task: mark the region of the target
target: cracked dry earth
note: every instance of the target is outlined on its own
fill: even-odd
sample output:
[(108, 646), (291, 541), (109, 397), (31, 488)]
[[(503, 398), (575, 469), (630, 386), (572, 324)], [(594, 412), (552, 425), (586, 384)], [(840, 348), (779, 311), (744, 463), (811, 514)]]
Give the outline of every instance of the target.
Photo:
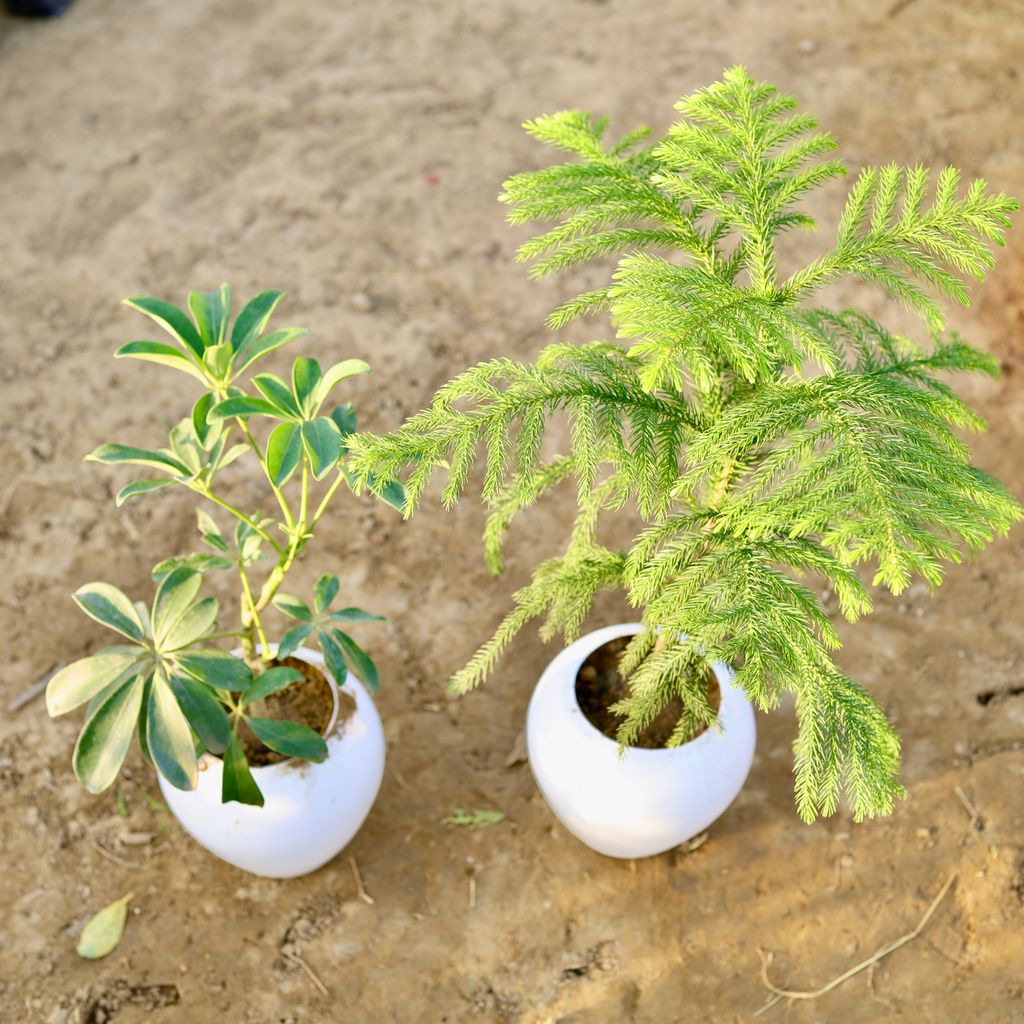
[[(487, 687), (462, 701), (446, 698), (442, 683), (496, 623), (537, 557), (562, 545), (572, 496), (566, 491), (530, 513), (511, 535), (507, 579), (488, 578), (475, 540), (484, 518), (473, 500), (447, 515), (431, 500), (411, 523), (368, 501), (344, 500), (292, 589), (308, 588), (321, 570), (339, 571), (352, 602), (388, 614), (391, 625), (360, 634), (379, 661), (390, 758), (381, 796), (362, 831), (339, 859), (306, 879), (283, 882), (251, 878), (205, 854), (170, 821), (151, 774), (133, 754), (121, 790), (90, 798), (68, 770), (77, 720), (48, 721), (40, 699), (4, 714), (0, 729), (0, 1018), (5, 1024), (407, 1022), (747, 1022), (766, 1001), (757, 949), (773, 952), (772, 979), (798, 989), (816, 988), (911, 928), (951, 873), (958, 878), (920, 937), (818, 1000), (776, 1004), (757, 1019), (769, 1022), (1024, 1021), (1021, 932), (1024, 919), (1023, 531), (952, 572), (935, 597), (915, 587), (898, 600), (878, 594), (876, 614), (844, 633), (843, 666), (878, 694), (904, 736), (907, 797), (890, 819), (855, 826), (844, 813), (807, 828), (794, 815), (791, 792), (792, 709), (759, 720), (758, 755), (746, 789), (701, 845), (632, 864), (605, 859), (577, 844), (551, 817), (514, 750), (530, 690), (552, 651), (524, 633)], [(693, 0), (446, 2), (299, 0), (81, 0), (57, 23), (0, 22), (2, 440), (0, 444), (0, 633), (8, 641), (0, 683), (5, 704), (58, 663), (82, 655), (102, 639), (67, 598), (79, 582), (103, 577), (142, 597), (153, 562), (193, 545), (191, 505), (177, 494), (114, 510), (111, 498), (123, 475), (79, 461), (101, 440), (155, 443), (189, 405), (189, 389), (156, 366), (114, 364), (109, 354), (141, 327), (117, 300), (141, 292), (182, 300), (187, 289), (230, 281), (238, 293), (287, 288), (283, 319), (315, 329), (310, 352), (323, 360), (365, 355), (376, 371), (350, 388), (369, 428), (394, 427), (458, 368), (500, 353), (530, 358), (548, 338), (541, 319), (579, 281), (532, 284), (511, 258), (518, 239), (494, 198), (504, 177), (544, 158), (517, 126), (529, 115), (575, 105), (610, 113), (618, 126), (670, 123), (673, 101), (737, 62), (797, 93), (836, 135), (850, 162), (954, 163), (1010, 192), (1024, 193), (1020, 69), (1024, 14), (1018, 0), (697, 3)], [(966, 385), (992, 427), (977, 443), (978, 462), (1024, 495), (1024, 234), (1017, 234), (973, 307), (952, 322), (1004, 361), (1004, 381)], [(74, 935), (91, 912), (131, 889), (136, 893), (124, 943), (100, 963), (77, 958)], [(440, 825), (454, 807), (503, 809), (506, 821), (475, 832)], [(821, 194), (812, 211), (834, 226), (843, 185)], [(805, 235), (783, 258), (810, 260), (827, 239)], [(618, 598), (595, 609), (594, 627), (629, 614)], [(232, 497), (254, 502), (257, 480), (234, 475)], [(877, 296), (848, 289), (830, 297), (882, 309)], [(360, 897), (349, 859), (355, 858), (373, 905)]]

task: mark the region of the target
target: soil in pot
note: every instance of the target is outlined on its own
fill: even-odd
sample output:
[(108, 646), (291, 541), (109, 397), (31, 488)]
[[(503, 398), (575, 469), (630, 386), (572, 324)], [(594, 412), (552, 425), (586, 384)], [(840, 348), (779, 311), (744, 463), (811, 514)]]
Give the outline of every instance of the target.
[[(273, 719), (299, 722), (308, 726), (321, 735), (325, 735), (333, 712), (333, 700), (330, 687), (322, 671), (314, 665), (295, 657), (289, 657), (282, 660), (275, 660), (270, 667), (286, 666), (298, 670), (304, 678), (267, 697), (252, 709), (255, 714)], [(268, 749), (243, 723), (239, 731), (239, 738), (249, 763), (253, 767), (270, 765), (282, 762), (289, 758)], [(336, 728), (340, 728), (355, 709), (355, 701), (348, 695), (339, 689), (339, 714)]]
[[(619, 661), (632, 636), (624, 636), (607, 642), (591, 653), (578, 670), (575, 689), (577, 701), (589, 723), (614, 741), (623, 718), (611, 710), (611, 706), (630, 695), (628, 684), (618, 670)], [(683, 700), (674, 697), (630, 745), (647, 749), (658, 749), (666, 746), (684, 709)], [(721, 696), (717, 678), (709, 670), (706, 681), (710, 706), (717, 712), (720, 705)], [(708, 728), (704, 726), (688, 738), (692, 739)]]

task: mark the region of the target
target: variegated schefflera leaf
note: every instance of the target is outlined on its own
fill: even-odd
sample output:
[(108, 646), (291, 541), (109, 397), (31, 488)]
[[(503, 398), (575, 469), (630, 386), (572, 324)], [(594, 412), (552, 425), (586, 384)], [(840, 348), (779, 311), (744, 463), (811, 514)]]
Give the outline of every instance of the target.
[(300, 679), (302, 674), (289, 667), (271, 667), (256, 677), (244, 660), (207, 644), (216, 627), (218, 603), (214, 597), (199, 598), (202, 574), (184, 565), (167, 572), (159, 583), (151, 610), (133, 603), (121, 590), (105, 582), (83, 585), (74, 596), (76, 603), (93, 619), (120, 634), (126, 640), (66, 666), (49, 681), (46, 697), (48, 712), (56, 717), (86, 704), (86, 718), (72, 759), (76, 775), (89, 792), (98, 794), (110, 786), (118, 774), (136, 734), (143, 753), (166, 780), (181, 790), (196, 788), (198, 755), (205, 750), (226, 757), (223, 799), (262, 804), (262, 798), (250, 772), (238, 740), (239, 723), (246, 722), (266, 746), (286, 756), (320, 761), (327, 755), (324, 740), (306, 725), (255, 717), (248, 710), (253, 703)]

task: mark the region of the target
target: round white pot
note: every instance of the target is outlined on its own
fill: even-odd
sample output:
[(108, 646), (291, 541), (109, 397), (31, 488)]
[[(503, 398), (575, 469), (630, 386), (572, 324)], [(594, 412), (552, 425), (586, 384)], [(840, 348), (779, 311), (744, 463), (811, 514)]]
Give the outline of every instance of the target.
[(561, 652), (546, 668), (533, 693), (527, 714), (526, 737), (529, 763), (543, 797), (563, 825), (582, 842), (599, 853), (618, 858), (639, 858), (665, 852), (701, 832), (724, 812), (741, 789), (753, 760), (756, 732), (753, 708), (741, 689), (733, 684), (733, 672), (722, 662), (713, 667), (722, 693), (719, 714), (720, 731), (712, 727), (686, 744), (670, 749), (630, 748), (620, 757), (618, 744), (593, 726), (583, 713), (574, 694), (578, 669), (590, 654), (608, 641), (642, 631), (641, 623), (613, 625), (587, 634)]
[(375, 799), (384, 775), (385, 743), (381, 721), (369, 691), (351, 672), (342, 689), (356, 701), (352, 715), (338, 726), (338, 690), (319, 653), (302, 647), (295, 655), (321, 668), (331, 687), (335, 706), (325, 735), (329, 756), (319, 765), (294, 759), (277, 764), (252, 768), (252, 773), (265, 799), (263, 808), (233, 802), (221, 804), (222, 759), (206, 752), (201, 758), (197, 789), (188, 792), (176, 789), (159, 776), (159, 782), (165, 801), (186, 831), (210, 852), (245, 871), (266, 877), (287, 878), (315, 871), (341, 851), (361, 827)]

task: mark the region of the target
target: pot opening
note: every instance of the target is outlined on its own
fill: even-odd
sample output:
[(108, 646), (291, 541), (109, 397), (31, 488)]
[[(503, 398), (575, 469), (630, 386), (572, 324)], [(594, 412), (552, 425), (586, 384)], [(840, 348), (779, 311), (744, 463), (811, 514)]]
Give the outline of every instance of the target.
[[(331, 688), (323, 672), (316, 666), (296, 657), (289, 657), (281, 660), (274, 660), (268, 667), (284, 666), (298, 670), (304, 678), (270, 695), (252, 707), (253, 714), (271, 719), (298, 722), (308, 726), (324, 737), (330, 725), (334, 709), (334, 699)], [(251, 767), (259, 767), (282, 763), (290, 758), (267, 748), (243, 722), (239, 729), (239, 740)], [(338, 693), (339, 708), (336, 728), (340, 728), (356, 709), (354, 699), (339, 688)]]
[[(618, 670), (619, 661), (632, 636), (627, 635), (606, 642), (591, 653), (581, 665), (576, 675), (575, 694), (578, 705), (589, 723), (610, 739), (618, 741), (617, 732), (624, 719), (621, 715), (611, 710), (612, 705), (629, 696), (629, 686)], [(674, 696), (629, 746), (647, 749), (665, 748), (685, 710), (683, 699)], [(716, 676), (709, 669), (706, 679), (709, 705), (717, 714), (721, 701), (721, 693)], [(707, 724), (700, 724), (684, 738), (687, 743), (707, 730)]]

